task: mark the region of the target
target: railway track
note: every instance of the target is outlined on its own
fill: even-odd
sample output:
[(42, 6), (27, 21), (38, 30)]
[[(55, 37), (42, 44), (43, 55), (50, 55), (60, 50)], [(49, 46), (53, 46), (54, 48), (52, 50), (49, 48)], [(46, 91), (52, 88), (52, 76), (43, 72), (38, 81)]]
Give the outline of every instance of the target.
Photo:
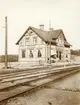
[[(44, 73), (44, 72), (48, 72), (49, 71), (49, 72), (53, 70), (54, 72), (58, 72), (61, 71), (61, 69), (63, 69), (63, 68), (57, 68), (57, 71), (55, 69), (53, 69), (53, 67), (48, 67), (44, 69), (42, 68), (38, 70), (35, 69), (31, 69), (31, 70), (20, 71), (20, 72), (18, 71), (18, 72), (12, 72), (12, 73), (0, 74), (0, 83), (3, 79), (13, 78), (13, 77), (16, 78), (16, 77), (25, 76), (25, 75), (30, 75), (34, 73), (34, 74), (36, 74), (41, 72), (42, 73), (42, 72)], [(65, 69), (69, 68), (69, 67), (66, 67)], [(74, 67), (72, 67), (72, 70)], [(70, 69), (71, 69), (71, 68)]]
[(4, 75), (0, 75), (0, 103), (1, 103), (9, 99), (25, 92), (28, 92), (36, 89), (37, 88), (42, 86), (50, 82), (63, 77), (73, 73), (75, 73), (79, 71), (78, 69), (80, 68), (78, 67), (75, 68), (74, 66), (75, 71), (74, 69), (73, 71), (73, 68), (64, 69), (54, 70), (53, 69), (47, 70), (39, 70), (41, 71), (37, 70), (39, 71), (33, 70), (32, 72), (30, 71), (24, 71), (26, 72), (16, 74), (14, 73), (11, 75), (6, 74)]

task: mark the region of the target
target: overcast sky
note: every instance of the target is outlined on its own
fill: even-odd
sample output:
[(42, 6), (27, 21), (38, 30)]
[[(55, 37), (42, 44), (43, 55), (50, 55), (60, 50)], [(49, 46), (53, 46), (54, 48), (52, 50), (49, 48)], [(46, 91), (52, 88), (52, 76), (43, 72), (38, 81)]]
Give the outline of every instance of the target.
[(9, 17), (8, 18), (8, 53), (11, 54), (15, 53), (16, 55), (18, 52), (18, 46), (16, 45), (15, 44), (20, 37), (28, 27), (29, 26), (39, 27), (40, 24), (44, 24), (46, 30), (47, 29), (49, 28), (49, 20), (51, 20), (51, 27), (53, 27), (55, 29), (63, 29), (63, 31), (68, 41), (73, 46), (72, 48), (76, 49), (80, 49), (80, 0), (0, 0), (0, 55), (4, 54), (4, 46), (5, 34), (5, 30), (4, 25), (5, 27), (5, 16)]

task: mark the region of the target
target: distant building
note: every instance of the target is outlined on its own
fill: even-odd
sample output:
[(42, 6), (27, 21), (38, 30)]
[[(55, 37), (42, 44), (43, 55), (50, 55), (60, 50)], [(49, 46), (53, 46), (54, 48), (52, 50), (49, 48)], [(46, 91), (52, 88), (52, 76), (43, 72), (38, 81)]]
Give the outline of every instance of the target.
[(45, 62), (49, 62), (47, 61), (52, 60), (53, 57), (54, 59), (54, 55), (56, 58), (59, 58), (59, 61), (70, 60), (70, 46), (71, 46), (68, 42), (64, 34), (62, 29), (55, 30), (51, 28), (49, 31), (45, 31), (44, 29), (44, 25), (40, 25), (40, 28), (39, 29), (31, 26), (27, 29), (17, 42), (16, 44), (19, 45), (19, 61), (40, 61), (40, 60)]

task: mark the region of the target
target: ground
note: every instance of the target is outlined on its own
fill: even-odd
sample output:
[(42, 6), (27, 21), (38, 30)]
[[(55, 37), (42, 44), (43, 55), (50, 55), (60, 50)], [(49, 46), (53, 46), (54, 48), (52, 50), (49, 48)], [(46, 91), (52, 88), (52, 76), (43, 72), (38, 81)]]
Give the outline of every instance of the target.
[(51, 105), (80, 105), (80, 93), (76, 92), (71, 92), (59, 90), (46, 88), (41, 90), (40, 90), (31, 94), (28, 94), (28, 96), (25, 95), (25, 96), (15, 98), (11, 100), (10, 99), (6, 105), (50, 105), (51, 102)]

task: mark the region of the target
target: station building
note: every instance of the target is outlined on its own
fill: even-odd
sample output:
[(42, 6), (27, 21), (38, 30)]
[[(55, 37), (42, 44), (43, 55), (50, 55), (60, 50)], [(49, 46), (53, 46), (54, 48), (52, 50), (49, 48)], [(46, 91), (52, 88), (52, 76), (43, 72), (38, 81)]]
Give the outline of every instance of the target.
[(59, 61), (70, 61), (70, 49), (71, 45), (68, 42), (66, 38), (62, 29), (59, 29), (55, 30), (52, 28), (51, 27), (48, 31), (44, 30), (44, 25), (40, 25), (39, 28), (37, 28), (30, 26), (28, 28), (23, 34), (17, 42), (16, 44), (19, 45), (19, 61), (24, 62), (24, 61), (27, 62), (36, 62), (40, 61), (47, 62), (52, 60), (52, 58), (55, 59), (53, 58), (58, 58)]

